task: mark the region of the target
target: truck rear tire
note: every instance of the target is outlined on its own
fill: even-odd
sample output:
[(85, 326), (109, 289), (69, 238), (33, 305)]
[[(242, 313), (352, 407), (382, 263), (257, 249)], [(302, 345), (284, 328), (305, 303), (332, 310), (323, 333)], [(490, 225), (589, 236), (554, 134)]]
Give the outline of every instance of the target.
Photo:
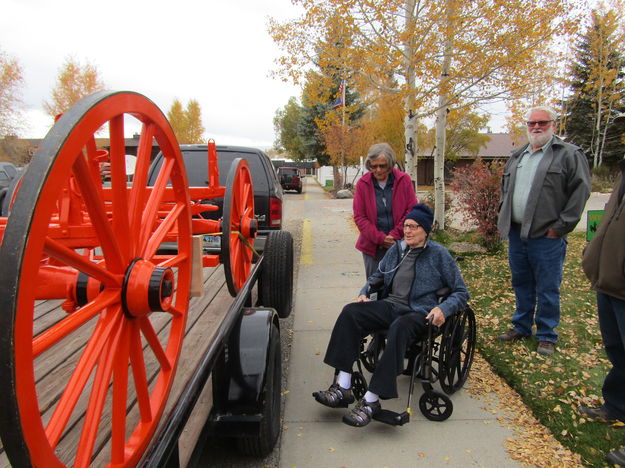
[(237, 446), (239, 451), (244, 454), (256, 457), (264, 457), (271, 453), (279, 437), (281, 429), (281, 400), (282, 362), (280, 340), (280, 333), (278, 328), (274, 323), (271, 328), (271, 336), (269, 345), (268, 362), (265, 386), (263, 396), (263, 402), (262, 419), (259, 434), (254, 437), (245, 437), (237, 439)]
[(293, 240), (289, 231), (270, 231), (267, 237), (263, 252), (264, 258), (259, 283), (260, 302), (263, 306), (274, 308), (280, 318), (286, 318), (290, 315), (292, 307), (293, 283)]

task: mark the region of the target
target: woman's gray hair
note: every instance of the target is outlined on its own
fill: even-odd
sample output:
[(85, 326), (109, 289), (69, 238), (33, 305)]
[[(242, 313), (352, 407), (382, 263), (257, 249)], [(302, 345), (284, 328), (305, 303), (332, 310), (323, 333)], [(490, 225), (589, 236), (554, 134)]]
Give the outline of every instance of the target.
[(367, 170), (370, 170), (371, 161), (378, 159), (380, 157), (384, 157), (386, 160), (388, 165), (391, 169), (395, 166), (396, 162), (395, 154), (391, 146), (387, 142), (383, 142), (372, 145), (369, 149), (365, 162), (365, 166)]
[(550, 119), (551, 120), (556, 121), (558, 117), (558, 114), (551, 108), (547, 106), (537, 106), (530, 109), (529, 109), (526, 115), (526, 119), (530, 119), (530, 114), (535, 111), (541, 111), (545, 112), (549, 115)]

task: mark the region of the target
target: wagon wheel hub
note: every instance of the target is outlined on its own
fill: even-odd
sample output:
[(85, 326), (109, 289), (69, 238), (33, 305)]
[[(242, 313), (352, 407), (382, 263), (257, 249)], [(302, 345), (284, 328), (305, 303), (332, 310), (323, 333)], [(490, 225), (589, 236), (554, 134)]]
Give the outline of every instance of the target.
[(170, 268), (158, 267), (146, 260), (138, 258), (131, 262), (126, 272), (122, 293), (122, 304), (125, 314), (130, 317), (140, 317), (156, 311), (166, 311), (170, 309), (175, 283), (174, 274)]
[(256, 236), (258, 229), (258, 221), (254, 218), (242, 217), (241, 222), (241, 231), (242, 235), (246, 238), (253, 238)]

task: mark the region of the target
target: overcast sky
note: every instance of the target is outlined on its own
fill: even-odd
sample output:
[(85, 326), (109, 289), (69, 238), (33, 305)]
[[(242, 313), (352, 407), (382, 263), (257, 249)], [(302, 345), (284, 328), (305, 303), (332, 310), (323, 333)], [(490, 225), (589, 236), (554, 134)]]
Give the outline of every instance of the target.
[(284, 106), (290, 96), (299, 96), (299, 89), (270, 76), (278, 51), (267, 32), (268, 18), (286, 19), (297, 16), (297, 11), (288, 0), (108, 0), (100, 3), (87, 0), (4, 0), (0, 20), (0, 49), (18, 60), (24, 71), (25, 84), (23, 95), (29, 126), (21, 137), (43, 138), (53, 122), (42, 110), (42, 102), (49, 99), (61, 66), (69, 55), (84, 64), (88, 62), (96, 66), (108, 89), (136, 91), (150, 98), (166, 113), (176, 97), (186, 106), (188, 99), (197, 99), (201, 105), (205, 136), (216, 139), (216, 143), (268, 147), (274, 142), (273, 119), (276, 109)]

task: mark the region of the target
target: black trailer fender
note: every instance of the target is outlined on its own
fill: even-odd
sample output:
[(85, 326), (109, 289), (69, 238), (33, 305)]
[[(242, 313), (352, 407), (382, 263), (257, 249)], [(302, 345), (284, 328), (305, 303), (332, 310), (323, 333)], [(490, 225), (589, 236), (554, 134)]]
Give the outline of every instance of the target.
[[(213, 403), (210, 419), (213, 433), (224, 436), (256, 436), (261, 430), (263, 419), (267, 417), (266, 404), (275, 402), (275, 395), (266, 395), (267, 391), (280, 393), (280, 383), (275, 389), (275, 372), (281, 373), (281, 369), (275, 369), (276, 352), (280, 355), (279, 323), (276, 311), (271, 308), (244, 308), (239, 320), (232, 332), (226, 345), (212, 373)], [(272, 413), (281, 409), (272, 408)]]

